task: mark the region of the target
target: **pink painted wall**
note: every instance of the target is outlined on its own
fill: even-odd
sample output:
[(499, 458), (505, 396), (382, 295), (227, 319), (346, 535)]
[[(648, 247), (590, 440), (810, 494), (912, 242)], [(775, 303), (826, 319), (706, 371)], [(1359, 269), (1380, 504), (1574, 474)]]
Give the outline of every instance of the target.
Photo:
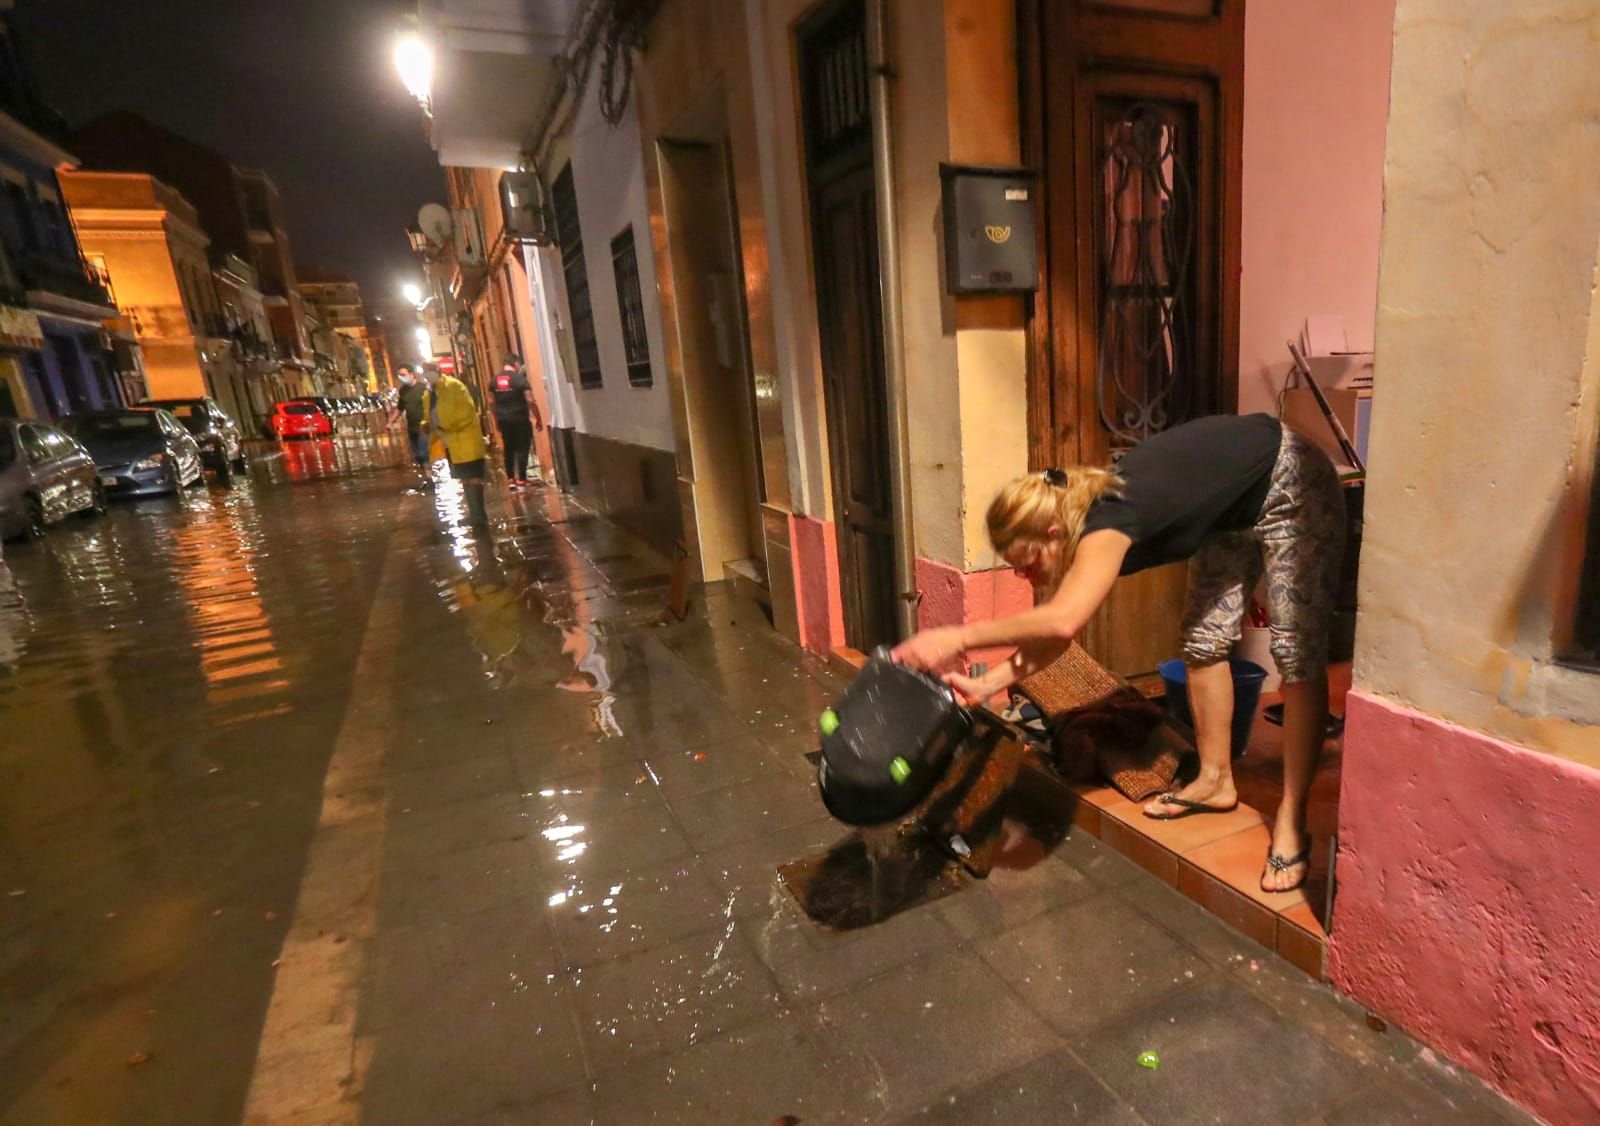
[(1554, 1124), (1600, 1122), (1600, 883), (1594, 869), (1600, 849), (1600, 772), (1503, 742), (1360, 691), (1349, 695), (1339, 822), (1338, 890), (1329, 951), (1329, 974), (1338, 987), (1492, 1082), (1500, 1091)]
[(802, 646), (811, 652), (826, 655), (845, 641), (836, 529), (833, 522), (796, 514), (789, 517), (797, 611)]
[[(919, 556), (916, 561), (917, 585), (923, 596), (918, 609), (919, 628), (927, 628), (986, 620), (1022, 612), (1033, 607), (1033, 595), (1029, 585), (1008, 568), (970, 572)], [(971, 662), (991, 662), (1010, 653), (1009, 648), (975, 650), (968, 654)]]
[(1296, 337), (1307, 314), (1337, 314), (1343, 316), (1351, 349), (1366, 350), (1373, 346), (1386, 129), (1395, 0), (1297, 0), (1249, 5), (1245, 25), (1239, 410), (1272, 412), (1287, 364), (1285, 340)]

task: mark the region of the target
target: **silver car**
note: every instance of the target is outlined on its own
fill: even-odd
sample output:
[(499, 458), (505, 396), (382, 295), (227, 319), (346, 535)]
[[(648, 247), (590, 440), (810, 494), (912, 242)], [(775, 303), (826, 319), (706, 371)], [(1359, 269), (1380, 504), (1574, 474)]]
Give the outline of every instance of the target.
[(98, 467), (100, 485), (113, 497), (176, 493), (179, 489), (204, 482), (204, 466), (199, 446), (193, 436), (165, 409), (142, 407), (75, 414), (63, 420), (61, 427), (85, 447)]
[(51, 525), (76, 512), (103, 514), (107, 498), (93, 460), (85, 448), (67, 434), (47, 424), (0, 418), (0, 537), (24, 535), (37, 539)]

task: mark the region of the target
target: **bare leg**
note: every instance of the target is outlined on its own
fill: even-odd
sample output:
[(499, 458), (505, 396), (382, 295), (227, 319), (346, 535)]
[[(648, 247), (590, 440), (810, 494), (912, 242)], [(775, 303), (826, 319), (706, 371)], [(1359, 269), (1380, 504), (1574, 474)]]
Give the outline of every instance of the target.
[[(1232, 673), (1226, 660), (1202, 666), (1188, 665), (1189, 696), (1195, 722), (1200, 771), (1196, 779), (1176, 793), (1183, 799), (1223, 808), (1230, 807), (1238, 801), (1231, 770), (1231, 732), (1234, 701)], [(1182, 812), (1182, 808), (1164, 803), (1158, 798), (1146, 804), (1144, 812), (1157, 815), (1175, 815)]]
[[(1323, 746), (1329, 692), (1326, 676), (1321, 675), (1312, 679), (1283, 685), (1284, 705), (1284, 792), (1273, 827), (1271, 853), (1286, 859), (1299, 855), (1310, 843), (1306, 822), (1309, 794)], [(1266, 891), (1286, 891), (1301, 886), (1310, 870), (1307, 860), (1280, 872), (1268, 866), (1264, 871), (1260, 885)]]

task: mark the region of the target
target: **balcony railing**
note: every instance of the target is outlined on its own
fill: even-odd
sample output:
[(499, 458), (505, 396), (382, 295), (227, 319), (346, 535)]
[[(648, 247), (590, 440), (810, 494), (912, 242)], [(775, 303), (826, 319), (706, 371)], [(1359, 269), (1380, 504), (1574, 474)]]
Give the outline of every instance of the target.
[(235, 325), (231, 333), (236, 353), (244, 357), (255, 359), (277, 359), (276, 347), (273, 343), (261, 337), (251, 325)]
[(114, 307), (115, 303), (110, 293), (108, 281), (103, 272), (84, 260), (45, 255), (37, 251), (27, 251), (18, 257), (17, 272), (24, 288), (30, 291), (45, 291), (90, 304)]

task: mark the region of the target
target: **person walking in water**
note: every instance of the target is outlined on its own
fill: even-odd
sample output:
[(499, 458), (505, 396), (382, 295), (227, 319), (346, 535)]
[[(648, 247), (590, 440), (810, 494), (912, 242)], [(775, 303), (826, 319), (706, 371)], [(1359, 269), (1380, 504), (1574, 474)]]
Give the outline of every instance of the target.
[[(1328, 702), (1327, 667), (1330, 622), (1345, 537), (1344, 506), (1336, 470), (1321, 449), (1268, 414), (1200, 418), (1147, 439), (1124, 456), (1115, 470), (1090, 467), (1053, 469), (1015, 479), (1000, 490), (986, 513), (988, 533), (995, 550), (1043, 596), (1036, 608), (1009, 617), (919, 632), (893, 650), (896, 661), (936, 673), (970, 703), (985, 701), (1057, 659), (1105, 600), (1119, 576), (1189, 559), (1189, 595), (1181, 629), (1200, 765), (1195, 780), (1144, 805), (1145, 816), (1164, 819), (1231, 810), (1238, 804), (1230, 753), (1233, 684), (1228, 659), (1255, 583), (1265, 574), (1272, 654), (1284, 679), (1284, 790), (1259, 886), (1272, 893), (1301, 887), (1309, 874), (1308, 797), (1323, 741)], [(1016, 653), (977, 678), (946, 670), (970, 649), (1015, 645)]]
[(452, 477), (461, 483), (467, 516), (466, 524), (476, 530), (488, 529), (485, 500), (487, 444), (485, 440), (477, 401), (464, 383), (453, 376), (429, 372), (430, 385), (425, 401), (425, 414), (432, 432), (445, 447)]
[(514, 490), (529, 487), (528, 466), (535, 429), (542, 429), (542, 421), (520, 356), (510, 353), (503, 362), (501, 369), (491, 381), (493, 413), (502, 444), (508, 485)]
[(428, 389), (410, 365), (401, 365), (395, 374), (400, 384), (395, 413), (404, 419), (412, 462), (426, 479), (430, 441), (425, 404)]

